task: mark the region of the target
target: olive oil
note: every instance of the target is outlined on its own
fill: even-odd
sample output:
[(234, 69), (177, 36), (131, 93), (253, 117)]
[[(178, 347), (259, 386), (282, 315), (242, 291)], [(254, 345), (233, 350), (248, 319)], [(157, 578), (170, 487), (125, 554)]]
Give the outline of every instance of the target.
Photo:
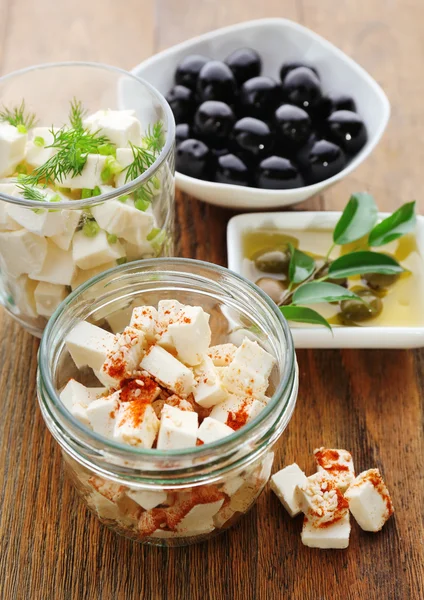
[[(372, 291), (383, 301), (383, 309), (379, 315), (369, 320), (356, 324), (363, 327), (378, 326), (407, 326), (411, 327), (424, 325), (424, 312), (421, 302), (424, 293), (423, 260), (419, 252), (415, 235), (411, 233), (375, 250), (391, 255), (406, 269), (394, 284), (386, 288)], [(255, 282), (264, 277), (286, 280), (286, 276), (273, 273), (265, 273), (255, 268), (254, 259), (260, 252), (285, 249), (289, 243), (315, 258), (318, 265), (323, 261), (332, 244), (332, 231), (322, 229), (290, 230), (285, 232), (270, 227), (257, 230), (247, 231), (243, 237), (243, 275)], [(325, 317), (333, 326), (344, 325), (339, 304), (323, 303), (312, 307)], [(365, 239), (343, 246), (336, 246), (331, 253), (331, 260), (351, 251), (369, 249)], [(359, 276), (348, 278), (348, 287), (353, 291), (366, 288), (366, 282)], [(304, 325), (294, 324), (290, 326), (304, 327)]]

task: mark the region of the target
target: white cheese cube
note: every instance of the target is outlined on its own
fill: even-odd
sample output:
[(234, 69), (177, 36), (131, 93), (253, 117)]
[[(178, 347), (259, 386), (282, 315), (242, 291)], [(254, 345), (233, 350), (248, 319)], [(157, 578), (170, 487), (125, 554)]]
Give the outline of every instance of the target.
[(229, 394), (228, 399), (214, 406), (209, 416), (222, 422), (225, 423), (234, 430), (237, 430), (252, 420), (265, 408), (265, 404), (260, 401)]
[(196, 403), (206, 408), (209, 408), (223, 401), (228, 398), (228, 393), (223, 386), (221, 379), (211, 359), (207, 356), (205, 356), (203, 361), (196, 370), (197, 385), (193, 393)]
[(5, 283), (9, 293), (8, 300), (8, 305), (13, 305), (23, 315), (35, 318), (38, 316), (35, 298), (35, 292), (37, 283), (29, 279), (27, 275), (22, 275), (18, 277), (12, 277), (8, 276)]
[(313, 548), (326, 549), (345, 549), (349, 546), (350, 526), (349, 513), (346, 513), (342, 518), (328, 526), (320, 528), (313, 525), (310, 520), (305, 516), (301, 536), (302, 543), (306, 546)]
[(224, 386), (228, 391), (240, 396), (247, 396), (259, 398), (263, 398), (268, 387), (268, 380), (260, 374), (245, 366), (239, 363), (234, 359), (231, 364), (223, 369), (222, 374), (222, 382)]
[(131, 327), (141, 330), (145, 335), (146, 339), (149, 343), (153, 343), (155, 341), (156, 329), (158, 314), (156, 309), (152, 306), (140, 306), (133, 309), (130, 322)]
[(108, 243), (106, 232), (101, 230), (93, 237), (88, 237), (81, 230), (74, 234), (72, 251), (73, 259), (77, 266), (84, 270), (92, 269), (116, 260), (125, 256), (125, 250), (118, 240), (113, 244)]
[(133, 201), (129, 199), (124, 203), (116, 199), (109, 200), (102, 204), (92, 207), (91, 211), (98, 224), (109, 233), (115, 234), (133, 244), (144, 243), (148, 234), (152, 229), (154, 225), (154, 219), (152, 214), (141, 211), (135, 208)]
[(12, 204), (8, 206), (7, 211), (10, 217), (21, 226), (38, 235), (45, 236), (51, 236), (61, 234), (64, 229), (64, 218), (60, 210), (49, 211), (48, 209), (54, 206), (53, 202), (49, 207), (48, 194), (43, 191), (46, 197), (46, 203), (40, 202), (40, 207), (35, 210)]
[(91, 429), (92, 429), (91, 423), (89, 418), (87, 414), (87, 408), (82, 405), (78, 403), (76, 403), (71, 407), (70, 412), (73, 416), (85, 425)]
[(233, 361), (233, 365), (237, 364), (238, 366), (246, 368), (260, 375), (266, 379), (268, 379), (271, 373), (272, 369), (276, 362), (275, 358), (261, 347), (256, 341), (252, 341), (245, 337), (240, 347), (236, 350)]
[(159, 428), (160, 422), (156, 415), (154, 410), (151, 405), (141, 401), (134, 400), (129, 402), (122, 402), (116, 416), (116, 421), (113, 433), (113, 440), (133, 446), (145, 448), (151, 448), (156, 438)]
[(115, 184), (116, 188), (122, 187), (125, 183), (129, 183), (126, 181), (127, 177), (127, 168), (134, 160), (134, 156), (133, 152), (131, 148), (117, 148), (116, 155), (116, 159), (123, 169), (122, 172), (118, 173), (115, 177)]
[(167, 499), (167, 493), (163, 491), (153, 491), (139, 490), (133, 489), (135, 490), (128, 490), (126, 494), (144, 509), (146, 510), (150, 510), (156, 507), (161, 504), (165, 503)]
[(118, 411), (119, 405), (119, 392), (115, 392), (109, 396), (103, 397), (92, 401), (86, 408), (86, 415), (94, 432), (106, 437), (110, 438), (112, 437), (115, 423), (115, 417)]
[(198, 417), (197, 413), (188, 411), (181, 410), (175, 407), (164, 404), (161, 414), (159, 434), (157, 442), (157, 448), (162, 450), (165, 449), (179, 449), (196, 446), (198, 427)]
[(56, 154), (58, 150), (57, 148), (48, 147), (54, 142), (54, 136), (51, 130), (58, 131), (58, 128), (41, 127), (36, 127), (31, 130), (32, 138), (27, 142), (25, 159), (28, 164), (35, 168), (37, 168), (41, 166)]
[(230, 497), (234, 495), (241, 487), (241, 486), (245, 484), (245, 479), (241, 476), (236, 476), (226, 480), (224, 484), (221, 489), (224, 493)]
[(99, 518), (109, 520), (116, 520), (121, 516), (121, 512), (116, 503), (103, 496), (103, 495), (94, 490), (93, 489), (87, 499), (88, 504), (95, 512)]
[[(0, 193), (5, 194), (11, 196), (19, 197), (21, 194), (21, 190), (17, 187), (17, 178), (11, 177), (13, 178), (6, 178), (0, 181)], [(4, 203), (5, 207), (8, 204)]]
[(229, 365), (232, 361), (236, 351), (238, 347), (233, 344), (227, 343), (214, 346), (211, 346), (208, 350), (208, 355), (212, 360), (214, 365), (218, 367), (224, 367)]
[(114, 335), (86, 321), (80, 321), (71, 331), (65, 339), (66, 346), (77, 367), (80, 368), (87, 365), (96, 371), (99, 371), (106, 358), (116, 341)]
[(163, 329), (167, 329), (169, 325), (175, 322), (184, 306), (183, 304), (176, 300), (160, 300), (158, 304), (158, 323), (159, 327)]
[(349, 503), (349, 508), (360, 527), (366, 531), (376, 532), (382, 529), (385, 523), (394, 512), (393, 505), (387, 488), (378, 469), (371, 469), (358, 475), (349, 487), (345, 493), (345, 497)]
[(307, 477), (297, 464), (293, 463), (274, 474), (271, 478), (271, 488), (277, 496), (291, 517), (298, 515), (301, 511), (296, 493), (297, 486), (303, 486), (307, 481)]
[(27, 133), (19, 133), (18, 129), (7, 122), (0, 122), (0, 177), (5, 177), (14, 173), (17, 166), (25, 157), (25, 150), (27, 139)]
[(74, 379), (70, 379), (59, 395), (62, 402), (68, 410), (71, 410), (74, 404), (79, 404), (84, 407), (86, 407), (105, 392), (105, 388), (88, 388)]
[(181, 520), (176, 527), (176, 531), (181, 532), (185, 532), (189, 535), (192, 535), (209, 532), (214, 529), (213, 517), (218, 513), (224, 501), (223, 499), (217, 501), (208, 503), (195, 505)]
[(322, 447), (313, 451), (318, 471), (325, 471), (330, 475), (335, 478), (337, 485), (341, 492), (344, 492), (353, 481), (355, 477), (352, 455), (348, 451), (341, 449), (331, 449)]
[[(18, 223), (10, 216), (8, 211), (9, 205), (5, 201), (0, 201), (0, 231), (14, 231), (18, 230), (23, 227)], [(16, 194), (9, 193), (8, 189), (4, 192), (9, 195), (18, 195)], [(0, 194), (2, 190), (0, 183)]]
[(45, 282), (37, 283), (34, 291), (34, 295), (36, 306), (36, 310), (39, 315), (49, 318), (53, 313), (57, 307), (65, 298), (68, 294), (68, 292), (65, 285), (61, 285)]
[(186, 396), (193, 392), (195, 381), (192, 371), (175, 358), (164, 349), (157, 345), (155, 345), (147, 352), (140, 363), (140, 367), (149, 373), (166, 387), (180, 396)]
[(111, 387), (117, 387), (122, 380), (131, 378), (138, 367), (144, 353), (144, 349), (146, 345), (145, 335), (142, 331), (127, 326), (122, 333), (116, 335), (114, 344), (107, 356), (99, 371), (100, 380)]
[(76, 274), (76, 268), (71, 251), (66, 251), (62, 250), (53, 243), (48, 241), (47, 251), (45, 259), (41, 269), (30, 273), (29, 275), (32, 279), (58, 285), (70, 285)]
[(102, 135), (106, 136), (111, 142), (120, 148), (128, 147), (131, 143), (138, 146), (141, 144), (141, 125), (139, 120), (132, 114), (127, 111), (113, 110), (100, 110), (84, 119), (83, 123), (86, 128), (93, 132), (98, 132)]
[(25, 229), (21, 229), (17, 231), (5, 232), (0, 233), (0, 253), (2, 260), (7, 272), (11, 275), (16, 277), (25, 273), (33, 273), (40, 270), (44, 262), (47, 252), (47, 242), (45, 238), (30, 232)]
[(349, 508), (348, 503), (339, 490), (333, 478), (325, 472), (319, 472), (307, 478), (305, 482), (297, 486), (295, 496), (301, 510), (312, 524), (316, 527), (326, 527), (345, 516)]
[(69, 250), (71, 245), (72, 239), (79, 223), (82, 212), (82, 210), (73, 210), (61, 210), (62, 220), (62, 232), (51, 236), (51, 240), (60, 248), (63, 250)]
[(87, 270), (77, 269), (73, 279), (71, 283), (72, 290), (76, 289), (76, 288), (84, 283), (93, 277), (110, 269), (116, 266), (116, 261), (112, 261)]
[(186, 364), (193, 366), (199, 364), (206, 353), (211, 341), (211, 331), (209, 325), (209, 318), (201, 307), (185, 306), (180, 312), (175, 322), (168, 325), (168, 331), (171, 335), (180, 360)]
[(203, 421), (198, 430), (197, 436), (200, 441), (206, 444), (216, 441), (234, 433), (233, 429), (232, 429), (220, 421), (217, 420), (210, 417), (206, 417)]
[(80, 174), (72, 178), (71, 173), (56, 181), (56, 183), (62, 187), (68, 187), (72, 189), (84, 189), (82, 188), (92, 189), (103, 184), (102, 173), (109, 157), (107, 156), (96, 154), (88, 154), (86, 162)]

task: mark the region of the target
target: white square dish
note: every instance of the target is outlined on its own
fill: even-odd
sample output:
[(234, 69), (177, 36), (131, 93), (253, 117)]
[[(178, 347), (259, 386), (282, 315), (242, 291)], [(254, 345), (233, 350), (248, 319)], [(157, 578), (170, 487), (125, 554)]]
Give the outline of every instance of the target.
[[(376, 326), (354, 327), (345, 326), (333, 327), (333, 334), (323, 327), (302, 325), (297, 325), (291, 329), (296, 348), (412, 348), (424, 346), (424, 326), (407, 327), (403, 326)], [(227, 232), (228, 268), (243, 276), (243, 251), (242, 242), (243, 236), (246, 232), (271, 226), (286, 232), (292, 230), (323, 229), (327, 230), (333, 228), (340, 217), (341, 212), (284, 212), (255, 213), (239, 215), (229, 220)], [(418, 251), (421, 257), (421, 274), (424, 279), (424, 216), (417, 216), (417, 224), (415, 233), (417, 241)], [(416, 290), (422, 297), (422, 304), (424, 307), (424, 297), (423, 286), (417, 286)], [(387, 217), (389, 213), (379, 213), (380, 220)]]
[(303, 60), (317, 66), (325, 92), (344, 92), (352, 95), (368, 130), (368, 142), (341, 172), (326, 180), (315, 184), (294, 189), (272, 190), (209, 182), (176, 173), (176, 183), (181, 190), (202, 200), (223, 207), (252, 210), (282, 207), (300, 202), (320, 192), (353, 171), (372, 151), (380, 139), (388, 122), (390, 111), (389, 102), (384, 92), (374, 79), (360, 66), (335, 46), (307, 28), (289, 20), (276, 18), (250, 21), (216, 30), (174, 46), (147, 59), (133, 69), (132, 73), (147, 81), (165, 95), (174, 83), (174, 72), (181, 59), (190, 54), (200, 54), (223, 60), (230, 52), (240, 47), (249, 46), (257, 50), (263, 59), (263, 73), (279, 80), (279, 69), (284, 61)]

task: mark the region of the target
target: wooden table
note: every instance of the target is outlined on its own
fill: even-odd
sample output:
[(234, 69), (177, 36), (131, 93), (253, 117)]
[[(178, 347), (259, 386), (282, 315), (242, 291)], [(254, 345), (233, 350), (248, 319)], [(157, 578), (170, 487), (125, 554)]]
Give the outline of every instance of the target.
[[(377, 466), (383, 470), (394, 500), (396, 514), (380, 534), (366, 534), (353, 527), (349, 550), (323, 552), (307, 549), (300, 544), (300, 520), (291, 520), (268, 489), (240, 525), (209, 543), (173, 550), (143, 547), (113, 534), (90, 516), (63, 475), (60, 454), (42, 420), (36, 403), (35, 386), (38, 342), (1, 313), (0, 385), (3, 390), (3, 416), (0, 421), (0, 540), (0, 598), (7, 600), (195, 600), (282, 600), (417, 600), (424, 597), (423, 482), (423, 420), (424, 351), (298, 351), (301, 381), (297, 410), (278, 448), (275, 470), (295, 460), (312, 473), (312, 449), (320, 444), (351, 449), (358, 469)], [(0, 68), (3, 73), (37, 62), (74, 59), (95, 60), (128, 68), (156, 51), (200, 33), (244, 19), (274, 16), (291, 18), (322, 34), (367, 68), (387, 92), (392, 104), (392, 119), (380, 146), (359, 170), (325, 194), (302, 205), (302, 209), (341, 209), (351, 192), (369, 188), (383, 210), (393, 210), (399, 204), (421, 196), (424, 159), (423, 82), (424, 41), (423, 31), (424, 7), (422, 0), (262, 0), (229, 0), (220, 3), (213, 0), (72, 0), (0, 0)], [(179, 194), (177, 200), (177, 234), (180, 255), (226, 264), (225, 227), (231, 214)]]

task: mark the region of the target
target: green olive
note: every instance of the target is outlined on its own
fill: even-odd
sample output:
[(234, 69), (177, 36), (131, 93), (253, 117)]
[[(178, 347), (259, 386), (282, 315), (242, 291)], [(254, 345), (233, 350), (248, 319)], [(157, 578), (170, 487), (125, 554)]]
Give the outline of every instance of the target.
[[(326, 282), (331, 283), (342, 286), (346, 288), (348, 287), (348, 282), (347, 278), (336, 279), (334, 278), (329, 278), (325, 280)], [(321, 271), (320, 272), (320, 277), (323, 277), (328, 275), (329, 266), (327, 266)]]
[(369, 273), (362, 276), (363, 280), (367, 283), (369, 287), (375, 290), (379, 290), (390, 286), (394, 284), (400, 278), (400, 273), (392, 274)]
[(364, 302), (355, 299), (345, 300), (341, 302), (341, 318), (348, 322), (359, 322), (369, 320), (375, 318), (382, 312), (383, 306), (382, 300), (378, 297), (369, 289), (364, 288), (354, 292), (364, 300)]
[(278, 250), (268, 250), (259, 252), (254, 258), (254, 262), (257, 269), (262, 272), (270, 273), (287, 274), (290, 262), (290, 253), (286, 250)]
[(286, 288), (283, 282), (279, 280), (265, 277), (256, 280), (256, 285), (262, 289), (274, 302), (278, 303), (281, 298), (282, 294)]

